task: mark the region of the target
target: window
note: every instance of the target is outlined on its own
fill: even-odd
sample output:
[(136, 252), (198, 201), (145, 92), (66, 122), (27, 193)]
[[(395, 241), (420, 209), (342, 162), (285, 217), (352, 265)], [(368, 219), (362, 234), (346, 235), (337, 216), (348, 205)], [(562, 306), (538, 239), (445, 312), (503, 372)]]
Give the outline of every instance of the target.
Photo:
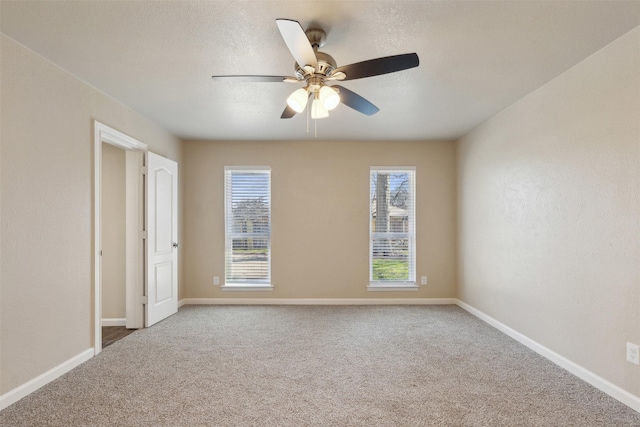
[(271, 289), (270, 265), (271, 255), (271, 172), (269, 167), (225, 167), (225, 284), (222, 289), (262, 288)]
[(393, 168), (379, 167), (371, 167), (370, 175), (370, 290), (381, 290), (406, 288), (417, 289), (415, 281), (415, 168), (397, 167)]

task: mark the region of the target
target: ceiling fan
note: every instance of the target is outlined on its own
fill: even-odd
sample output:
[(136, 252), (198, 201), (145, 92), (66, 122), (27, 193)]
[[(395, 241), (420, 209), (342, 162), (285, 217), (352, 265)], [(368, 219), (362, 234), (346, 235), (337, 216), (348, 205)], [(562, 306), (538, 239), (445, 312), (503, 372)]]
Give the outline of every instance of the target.
[(276, 19), (276, 23), (285, 42), (296, 62), (294, 76), (242, 75), (215, 75), (211, 77), (216, 81), (259, 82), (304, 82), (305, 86), (294, 91), (287, 99), (287, 105), (281, 116), (282, 119), (290, 118), (303, 111), (311, 97), (311, 118), (316, 119), (327, 117), (330, 111), (340, 103), (369, 116), (378, 112), (379, 108), (361, 96), (342, 86), (334, 84), (330, 86), (326, 83), (334, 81), (345, 81), (375, 76), (400, 71), (419, 66), (419, 59), (416, 53), (403, 54), (378, 58), (339, 67), (331, 56), (318, 50), (326, 42), (326, 33), (321, 29), (309, 29), (305, 32), (298, 21), (287, 19)]

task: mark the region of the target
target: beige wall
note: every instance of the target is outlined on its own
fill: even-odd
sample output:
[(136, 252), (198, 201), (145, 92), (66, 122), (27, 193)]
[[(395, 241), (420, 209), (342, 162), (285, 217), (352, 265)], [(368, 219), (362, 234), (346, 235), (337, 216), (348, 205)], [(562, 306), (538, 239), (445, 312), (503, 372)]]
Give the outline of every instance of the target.
[(458, 146), (459, 270), (459, 299), (627, 391), (640, 397), (640, 368), (625, 361), (625, 342), (640, 343), (640, 29), (637, 28), (482, 125), (460, 141)]
[(125, 224), (126, 206), (125, 151), (109, 144), (103, 142), (102, 147), (102, 282), (102, 318), (115, 318), (124, 319), (126, 315), (126, 285), (126, 231)]
[(148, 144), (150, 150), (180, 162), (180, 142), (161, 128), (99, 92), (5, 36), (0, 35), (1, 71), (1, 162), (0, 217), (2, 221), (0, 247), (2, 256), (0, 262), (0, 393), (4, 394), (93, 346), (93, 278), (92, 274), (93, 230), (93, 119), (98, 120)]
[[(456, 255), (455, 240), (456, 213), (455, 202), (455, 148), (452, 142), (323, 142), (311, 138), (307, 141), (291, 142), (222, 142), (190, 141), (183, 144), (184, 200), (184, 298), (417, 298), (454, 297), (456, 278), (455, 259)], [(368, 276), (369, 167), (386, 165), (415, 166), (417, 182), (417, 276), (428, 275), (430, 284), (416, 292), (367, 292)], [(214, 275), (224, 280), (224, 205), (223, 178), (224, 167), (232, 165), (270, 166), (272, 170), (272, 273), (273, 292), (228, 292), (212, 285)]]

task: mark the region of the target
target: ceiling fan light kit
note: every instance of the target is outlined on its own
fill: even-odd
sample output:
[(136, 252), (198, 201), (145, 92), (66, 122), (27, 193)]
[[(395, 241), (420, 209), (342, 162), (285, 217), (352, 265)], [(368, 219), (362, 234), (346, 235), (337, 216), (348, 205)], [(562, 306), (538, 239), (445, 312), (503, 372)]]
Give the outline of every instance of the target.
[(311, 114), (312, 119), (329, 117), (329, 111), (334, 109), (341, 103), (361, 113), (369, 116), (379, 112), (378, 107), (359, 95), (341, 86), (335, 85), (329, 86), (326, 82), (337, 81), (344, 81), (375, 76), (404, 70), (419, 66), (419, 59), (416, 53), (403, 54), (379, 58), (339, 67), (331, 56), (318, 50), (326, 42), (326, 34), (322, 29), (312, 28), (305, 32), (298, 21), (287, 19), (276, 19), (276, 23), (285, 42), (296, 62), (294, 68), (294, 76), (258, 76), (234, 75), (212, 76), (214, 81), (279, 82), (304, 82), (305, 86), (294, 91), (287, 99), (287, 106), (280, 117), (284, 119), (290, 118), (303, 111), (312, 97)]
[(289, 96), (287, 100), (287, 104), (294, 110), (298, 113), (302, 112), (307, 104), (308, 96), (307, 90), (304, 88), (300, 88), (295, 91)]
[(322, 102), (318, 99), (314, 99), (312, 102), (311, 113), (311, 118), (315, 120), (316, 119), (325, 118), (329, 116), (329, 111), (323, 106)]
[(328, 110), (332, 110), (336, 108), (340, 102), (339, 92), (335, 89), (329, 86), (322, 86), (318, 92), (320, 101), (324, 107), (324, 108)]

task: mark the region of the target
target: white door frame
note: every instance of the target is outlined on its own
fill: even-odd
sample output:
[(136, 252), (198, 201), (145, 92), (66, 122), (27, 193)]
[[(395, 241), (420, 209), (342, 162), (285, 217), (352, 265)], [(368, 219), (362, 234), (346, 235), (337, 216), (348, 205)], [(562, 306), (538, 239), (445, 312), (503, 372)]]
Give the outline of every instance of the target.
[(125, 150), (126, 174), (126, 255), (126, 315), (128, 328), (143, 328), (143, 307), (141, 298), (144, 290), (144, 246), (143, 242), (144, 220), (144, 192), (143, 171), (145, 154), (147, 150), (147, 145), (112, 128), (94, 120), (94, 354), (96, 355), (102, 351), (102, 265), (101, 258), (102, 236), (101, 208), (102, 202), (102, 144), (106, 143)]

